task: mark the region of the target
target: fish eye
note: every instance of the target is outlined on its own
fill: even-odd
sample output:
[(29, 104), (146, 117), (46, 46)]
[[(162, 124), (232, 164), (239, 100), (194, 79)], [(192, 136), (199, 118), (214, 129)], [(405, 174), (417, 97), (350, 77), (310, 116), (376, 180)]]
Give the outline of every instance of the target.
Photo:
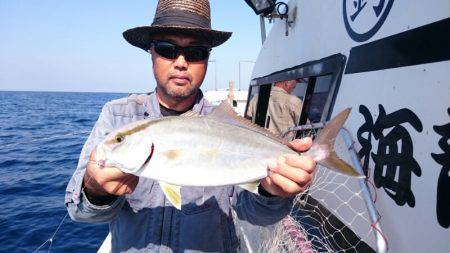
[(124, 140), (124, 136), (122, 135), (117, 135), (116, 138), (115, 138), (118, 143), (122, 142)]

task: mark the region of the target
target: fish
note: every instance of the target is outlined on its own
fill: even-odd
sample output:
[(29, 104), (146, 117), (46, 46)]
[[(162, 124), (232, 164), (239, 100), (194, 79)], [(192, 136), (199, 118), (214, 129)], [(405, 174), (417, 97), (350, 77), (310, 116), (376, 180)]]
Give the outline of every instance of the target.
[(145, 119), (128, 124), (110, 133), (96, 148), (98, 161), (105, 166), (118, 168), (124, 172), (158, 181), (164, 193), (168, 199), (177, 209), (181, 208), (180, 186), (215, 186), (238, 185), (252, 192), (256, 192), (260, 180), (268, 176), (268, 165), (270, 161), (284, 154), (297, 154), (311, 156), (317, 163), (335, 171), (354, 177), (364, 177), (350, 165), (338, 157), (333, 148), (336, 137), (351, 112), (350, 108), (343, 110), (326, 125), (315, 139), (311, 148), (302, 154), (294, 150), (288, 141), (238, 115), (225, 100), (208, 115), (202, 116), (192, 111), (186, 113), (179, 116), (171, 116), (154, 119)]

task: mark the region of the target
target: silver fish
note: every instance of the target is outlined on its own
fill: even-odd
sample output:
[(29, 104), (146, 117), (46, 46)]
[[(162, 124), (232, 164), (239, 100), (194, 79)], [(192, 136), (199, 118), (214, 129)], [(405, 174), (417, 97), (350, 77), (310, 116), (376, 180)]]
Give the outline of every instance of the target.
[[(116, 167), (127, 173), (160, 181), (163, 190), (169, 199), (177, 208), (181, 208), (180, 203), (179, 186), (210, 186), (241, 185), (245, 188), (254, 191), (260, 179), (267, 177), (268, 173), (267, 167), (269, 160), (274, 159), (284, 154), (299, 154), (291, 149), (289, 143), (265, 129), (237, 115), (227, 102), (222, 102), (210, 115), (201, 116), (191, 112), (179, 116), (142, 120), (124, 126), (108, 135), (104, 141), (97, 147), (97, 157), (106, 166)], [(350, 113), (350, 109), (346, 109), (333, 118), (321, 131), (315, 140), (310, 150), (304, 154), (311, 156), (319, 164), (336, 171), (357, 177), (363, 177), (355, 169), (339, 158), (333, 150), (335, 138)]]

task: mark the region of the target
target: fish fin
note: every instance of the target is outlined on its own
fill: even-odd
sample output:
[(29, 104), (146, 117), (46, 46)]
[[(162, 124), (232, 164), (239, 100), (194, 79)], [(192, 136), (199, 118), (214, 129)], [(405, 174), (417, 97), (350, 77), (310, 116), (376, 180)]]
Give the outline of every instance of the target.
[(259, 179), (258, 181), (248, 183), (244, 184), (238, 185), (239, 187), (244, 189), (248, 191), (253, 193), (258, 194), (258, 187), (260, 183)]
[(195, 112), (191, 110), (190, 110), (186, 112), (180, 115), (180, 116), (185, 117), (197, 117), (202, 116), (197, 112)]
[(173, 206), (179, 210), (181, 209), (181, 190), (180, 192), (181, 187), (179, 186), (173, 185), (160, 181), (159, 183), (162, 190), (169, 201)]
[(331, 146), (329, 150), (333, 150), (335, 140), (339, 132), (343, 126), (351, 111), (351, 108), (347, 108), (341, 112), (327, 123), (323, 129), (321, 129), (317, 137), (314, 139), (315, 145), (324, 145)]
[(225, 99), (208, 115), (206, 117), (212, 118), (218, 121), (230, 124), (251, 130), (257, 132), (261, 134), (285, 145), (288, 145), (288, 141), (274, 134), (268, 130), (256, 124), (249, 120), (238, 115), (231, 106)]
[(351, 108), (346, 108), (327, 123), (323, 129), (321, 129), (317, 137), (315, 138), (313, 146), (310, 150), (320, 149), (329, 151), (329, 154), (319, 156), (322, 158), (316, 158), (317, 163), (335, 171), (339, 172), (355, 177), (366, 177), (358, 172), (350, 165), (340, 158), (338, 156), (334, 151), (334, 147), (336, 138), (339, 132), (343, 126), (349, 115), (351, 111)]
[(319, 164), (328, 168), (335, 171), (354, 177), (359, 178), (365, 178), (365, 176), (357, 172), (353, 167), (337, 156), (337, 155), (334, 151), (330, 151), (330, 152), (326, 158), (322, 160), (318, 161)]

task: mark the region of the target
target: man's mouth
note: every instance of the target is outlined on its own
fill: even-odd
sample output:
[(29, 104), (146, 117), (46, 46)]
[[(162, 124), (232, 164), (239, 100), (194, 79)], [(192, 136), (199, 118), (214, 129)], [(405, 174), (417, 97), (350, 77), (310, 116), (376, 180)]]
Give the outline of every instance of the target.
[(172, 75), (171, 77), (170, 75), (170, 79), (177, 84), (187, 84), (191, 81), (190, 80), (189, 76), (185, 75)]

